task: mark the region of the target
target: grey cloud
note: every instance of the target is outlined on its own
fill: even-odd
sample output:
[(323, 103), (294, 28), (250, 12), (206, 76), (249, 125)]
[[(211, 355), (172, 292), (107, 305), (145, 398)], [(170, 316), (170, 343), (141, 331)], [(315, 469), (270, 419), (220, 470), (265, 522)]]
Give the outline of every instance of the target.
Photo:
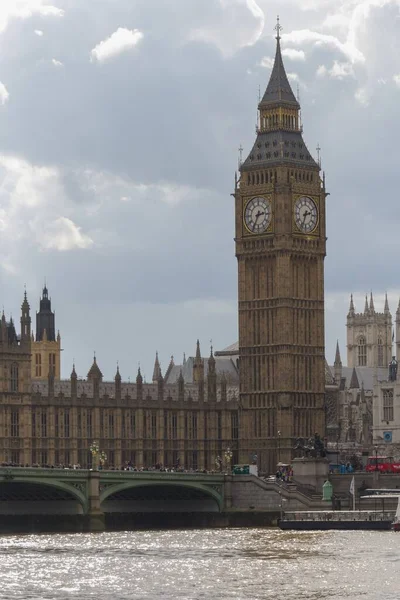
[[(20, 209), (14, 222), (12, 243), (0, 242), (3, 259), (19, 268), (14, 276), (0, 267), (1, 301), (10, 308), (19, 306), (23, 282), (36, 295), (46, 274), (54, 297), (68, 358), (79, 332), (85, 331), (81, 357), (96, 345), (100, 356), (103, 347), (102, 369), (125, 353), (134, 360), (150, 360), (157, 344), (165, 354), (191, 348), (196, 328), (227, 344), (236, 339), (236, 317), (227, 316), (220, 328), (218, 319), (188, 315), (180, 304), (187, 300), (236, 299), (232, 187), (239, 143), (248, 151), (254, 140), (258, 84), (265, 87), (270, 71), (259, 66), (262, 56), (274, 56), (273, 30), (277, 5), (258, 0), (268, 18), (265, 35), (254, 45), (223, 53), (215, 41), (188, 41), (191, 31), (201, 28), (227, 37), (227, 48), (233, 48), (235, 29), (240, 28), (239, 41), (252, 38), (258, 23), (242, 2), (241, 13), (224, 12), (220, 2), (189, 0), (122, 0), (89, 2), (66, 0), (56, 4), (66, 11), (62, 19), (39, 18), (12, 21), (0, 38), (0, 79), (11, 93), (8, 102), (0, 108), (0, 153), (21, 156), (31, 165), (53, 166), (58, 172), (57, 187), (41, 188), (43, 202), (36, 215), (42, 227), (58, 217), (70, 218), (94, 242), (90, 249), (67, 252), (43, 251), (29, 231), (28, 209)], [(305, 44), (306, 61), (285, 60), (288, 71), (299, 75), (306, 141), (312, 153), (320, 142), (329, 191), (328, 254), (326, 265), (326, 285), (328, 294), (389, 287), (395, 282), (392, 257), (397, 255), (397, 165), (399, 161), (397, 104), (400, 91), (391, 79), (399, 71), (394, 6), (374, 10), (357, 42), (367, 59), (365, 65), (354, 65), (355, 76), (340, 80), (315, 75), (319, 66), (345, 60), (339, 48)], [(137, 47), (101, 65), (90, 62), (90, 50), (119, 27), (143, 30), (144, 38)], [(309, 16), (298, 2), (279, 9), (286, 32), (305, 27)], [(138, 305), (149, 328), (153, 325), (152, 310), (161, 312), (154, 331), (131, 330), (129, 341), (122, 338), (127, 321), (133, 327)], [(344, 332), (345, 314), (328, 313), (327, 342), (329, 348), (338, 329)], [(184, 197), (177, 203), (168, 203), (161, 188), (184, 190)], [(365, 88), (370, 105), (364, 107), (354, 98), (358, 89)], [(312, 27), (320, 29), (325, 16), (323, 9), (314, 11)], [(378, 42), (374, 22), (385, 20), (385, 39)], [(105, 337), (114, 301), (113, 336), (109, 344)], [(10, 211), (9, 189), (2, 190), (0, 205)], [(63, 63), (62, 69), (51, 64), (53, 58)]]

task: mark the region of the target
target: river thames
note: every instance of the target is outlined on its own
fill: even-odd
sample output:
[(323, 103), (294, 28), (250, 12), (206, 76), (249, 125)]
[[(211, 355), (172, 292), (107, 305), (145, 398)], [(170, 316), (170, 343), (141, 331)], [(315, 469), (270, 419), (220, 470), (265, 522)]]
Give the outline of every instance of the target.
[(312, 600), (329, 599), (398, 600), (400, 596), (400, 534), (389, 532), (282, 532), (276, 529), (208, 529), (210, 530), (111, 532), (95, 534), (12, 535), (0, 537), (0, 599), (55, 599), (138, 600), (159, 599), (212, 600), (237, 599)]

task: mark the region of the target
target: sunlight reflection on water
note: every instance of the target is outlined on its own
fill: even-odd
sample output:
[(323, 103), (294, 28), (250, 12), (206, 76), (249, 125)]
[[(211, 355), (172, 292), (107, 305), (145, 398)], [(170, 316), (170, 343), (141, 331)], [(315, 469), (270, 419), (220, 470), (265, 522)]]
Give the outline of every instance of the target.
[(122, 600), (155, 600), (159, 599), (212, 600), (234, 599), (315, 600), (329, 599), (398, 600), (400, 596), (398, 577), (400, 558), (400, 536), (390, 532), (283, 532), (273, 529), (208, 530), (123, 532), (91, 534), (8, 536), (0, 537), (0, 598), (26, 600), (71, 599)]

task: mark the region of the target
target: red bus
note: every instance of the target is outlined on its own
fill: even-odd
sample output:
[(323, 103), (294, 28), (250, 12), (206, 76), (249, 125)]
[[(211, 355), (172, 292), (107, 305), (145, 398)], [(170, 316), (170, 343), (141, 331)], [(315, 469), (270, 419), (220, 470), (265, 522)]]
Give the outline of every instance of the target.
[(394, 460), (393, 456), (370, 456), (367, 461), (366, 470), (368, 472), (378, 471), (382, 473), (400, 473), (400, 462)]

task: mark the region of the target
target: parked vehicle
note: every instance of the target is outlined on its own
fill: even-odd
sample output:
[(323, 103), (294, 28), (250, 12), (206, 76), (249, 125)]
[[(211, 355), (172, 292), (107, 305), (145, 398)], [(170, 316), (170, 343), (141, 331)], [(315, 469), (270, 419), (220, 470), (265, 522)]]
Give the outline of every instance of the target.
[(400, 462), (394, 460), (393, 456), (369, 456), (367, 462), (366, 467), (366, 471), (369, 472), (379, 471), (381, 473), (400, 473)]

